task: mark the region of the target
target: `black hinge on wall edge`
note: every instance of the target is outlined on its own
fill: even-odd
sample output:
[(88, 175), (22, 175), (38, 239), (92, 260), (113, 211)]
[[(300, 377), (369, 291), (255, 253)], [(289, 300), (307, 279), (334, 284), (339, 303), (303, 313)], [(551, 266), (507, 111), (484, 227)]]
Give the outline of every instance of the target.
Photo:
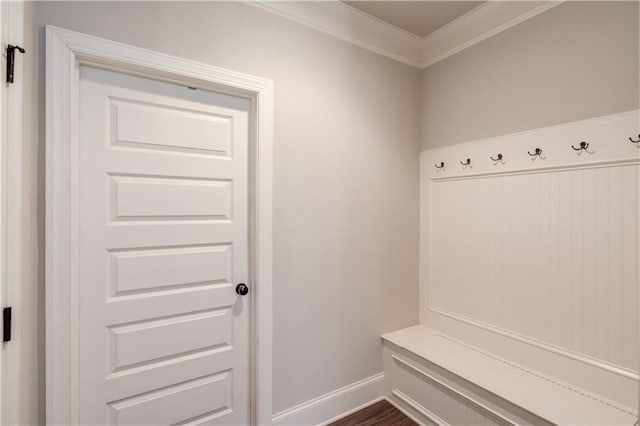
[(14, 77), (15, 55), (15, 50), (17, 50), (23, 54), (26, 52), (25, 49), (19, 46), (14, 46), (9, 44), (7, 47), (7, 58), (6, 81), (8, 83), (14, 83)]
[(12, 308), (10, 307), (6, 307), (4, 308), (3, 309), (3, 342), (7, 342), (11, 341), (11, 328), (12, 312)]

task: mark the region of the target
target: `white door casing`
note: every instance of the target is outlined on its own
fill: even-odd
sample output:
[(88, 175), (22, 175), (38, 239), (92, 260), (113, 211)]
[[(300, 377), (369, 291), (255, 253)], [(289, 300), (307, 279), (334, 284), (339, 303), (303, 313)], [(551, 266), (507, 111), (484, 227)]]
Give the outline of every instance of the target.
[[(139, 423), (195, 421), (207, 423), (215, 417), (224, 423), (270, 423), (271, 409), (271, 83), (264, 80), (53, 27), (47, 27), (47, 172), (46, 263), (47, 329), (47, 423), (55, 424), (92, 422)], [(243, 149), (199, 137), (204, 131), (225, 135), (224, 115), (234, 116), (234, 134), (250, 139), (243, 167)], [(245, 110), (206, 105), (202, 97), (232, 98), (211, 93), (207, 90), (243, 98), (248, 106)], [(251, 284), (251, 303), (234, 295), (233, 286), (246, 278)], [(111, 78), (110, 83), (137, 80), (129, 88), (97, 81), (92, 77)], [(108, 123), (118, 107), (123, 114), (117, 129)], [(235, 227), (235, 216), (248, 218), (248, 228)], [(230, 397), (232, 407), (251, 406), (250, 410), (224, 411)], [(170, 143), (167, 138), (177, 135), (176, 130), (187, 136), (179, 143)], [(102, 103), (102, 113), (91, 113), (93, 103)], [(140, 90), (140, 84), (170, 92)], [(177, 100), (176, 93), (202, 98)], [(248, 167), (244, 183), (236, 172)], [(243, 186), (250, 188), (248, 197), (240, 192)], [(242, 341), (242, 330), (252, 338)], [(205, 90), (191, 91), (186, 86)]]
[(246, 425), (249, 420), (249, 328), (250, 298), (235, 295), (234, 284), (248, 281), (247, 155), (249, 100), (84, 66), (80, 70), (79, 197), (79, 366), (80, 424), (175, 424), (185, 422), (200, 424)]

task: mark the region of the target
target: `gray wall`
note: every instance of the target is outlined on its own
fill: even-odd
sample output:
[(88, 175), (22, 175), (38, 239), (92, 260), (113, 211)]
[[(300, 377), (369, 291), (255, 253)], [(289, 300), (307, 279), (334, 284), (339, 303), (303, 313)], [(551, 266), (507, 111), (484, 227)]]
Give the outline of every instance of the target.
[[(275, 92), (274, 201), (274, 376), (273, 409), (277, 412), (382, 371), (380, 333), (417, 323), (418, 181), (420, 71), (359, 48), (262, 10), (240, 3), (109, 2), (39, 2), (35, 10), (40, 54), (39, 80), (40, 128), (43, 120), (43, 25), (51, 24), (274, 80)], [(40, 146), (39, 173), (43, 174), (42, 131), (37, 142)]]
[[(417, 323), (418, 173), (420, 92), (420, 71), (254, 7), (239, 3), (109, 2), (39, 2), (35, 11), (40, 53), (39, 82), (40, 125), (38, 171), (43, 172), (43, 25), (51, 24), (274, 80), (275, 92), (274, 203), (274, 376), (273, 407), (275, 413), (382, 371), (380, 333)], [(42, 198), (38, 198), (38, 209), (43, 209)]]
[(422, 150), (603, 115), (639, 108), (639, 17), (638, 2), (572, 2), (565, 3), (423, 70), (422, 81)]
[[(21, 396), (24, 423), (43, 423), (43, 320), (44, 56), (43, 25), (51, 24), (271, 79), (275, 83), (274, 222), (274, 413), (381, 371), (379, 333), (417, 323), (418, 155), (422, 130), (422, 149), (638, 108), (638, 3), (566, 3), (421, 71), (365, 51), (334, 38), (244, 4), (233, 3), (27, 2), (28, 50), (39, 53), (33, 64), (25, 64), (27, 76), (38, 90), (28, 91), (25, 105), (24, 196), (25, 219), (23, 312), (24, 336), (29, 348), (40, 347), (36, 358), (25, 355), (20, 368), (24, 369)], [(41, 390), (35, 403), (33, 388)]]

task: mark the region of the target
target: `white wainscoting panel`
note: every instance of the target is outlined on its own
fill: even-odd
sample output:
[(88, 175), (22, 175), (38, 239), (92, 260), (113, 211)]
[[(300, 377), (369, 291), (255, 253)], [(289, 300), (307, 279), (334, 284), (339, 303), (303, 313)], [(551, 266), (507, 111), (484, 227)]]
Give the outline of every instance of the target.
[(422, 412), (428, 413), (429, 417), (441, 424), (461, 425), (470, 424), (478, 426), (515, 425), (509, 420), (491, 411), (476, 403), (471, 402), (464, 394), (456, 391), (419, 368), (393, 355), (392, 356), (392, 394), (405, 403)]
[(638, 366), (637, 274), (638, 165), (612, 165), (600, 167), (436, 181), (432, 183), (430, 202), (432, 206), (431, 224), (433, 245), (431, 274), (430, 302), (432, 307), (470, 318), (631, 370)]
[[(421, 322), (428, 324), (429, 315), (441, 315), (549, 350), (636, 380), (640, 358), (638, 334), (639, 182), (640, 147), (629, 140), (638, 136), (640, 125), (638, 111), (625, 113), (423, 152), (421, 160), (422, 188), (421, 297)], [(589, 144), (587, 150), (574, 151), (583, 140)], [(542, 150), (542, 156), (531, 156), (537, 147)], [(498, 154), (502, 154), (502, 161), (492, 161)], [(471, 159), (469, 167), (460, 163)]]

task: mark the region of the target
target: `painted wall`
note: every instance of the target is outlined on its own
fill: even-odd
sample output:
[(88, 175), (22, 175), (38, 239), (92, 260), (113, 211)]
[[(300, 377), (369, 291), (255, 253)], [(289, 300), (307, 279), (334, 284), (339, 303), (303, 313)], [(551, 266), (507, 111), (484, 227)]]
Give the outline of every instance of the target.
[[(42, 225), (44, 153), (44, 25), (51, 24), (274, 80), (275, 92), (274, 203), (274, 412), (280, 411), (382, 371), (380, 333), (417, 323), (418, 173), (420, 102), (420, 71), (248, 5), (237, 3), (192, 2), (39, 2), (35, 7), (39, 62), (37, 73), (38, 134), (26, 142), (26, 173), (31, 181), (38, 175), (38, 193), (29, 191), (27, 204), (36, 204), (40, 217), (37, 255), (42, 256), (43, 229)], [(43, 297), (42, 263), (32, 256), (28, 266), (40, 272), (27, 285), (38, 286), (40, 299), (31, 302), (41, 310)], [(41, 317), (37, 328), (42, 349), (44, 327)]]
[(433, 148), (635, 109), (639, 108), (639, 2), (566, 2), (544, 13), (507, 30), (424, 70), (422, 74), (422, 150)]
[(395, 62), (264, 11), (240, 3), (178, 2), (28, 2), (26, 15), (31, 34), (27, 49), (38, 54), (32, 65), (24, 68), (33, 89), (25, 102), (24, 191), (24, 321), (30, 344), (39, 346), (38, 354), (24, 359), (23, 424), (43, 423), (43, 393), (34, 394), (33, 388), (44, 389), (44, 356), (43, 286), (44, 102), (44, 25), (51, 24), (271, 79), (275, 82), (274, 271), (274, 413), (382, 371), (379, 333), (417, 323), (418, 193), (418, 152), (424, 149), (638, 108), (638, 3), (568, 2), (421, 71)]

